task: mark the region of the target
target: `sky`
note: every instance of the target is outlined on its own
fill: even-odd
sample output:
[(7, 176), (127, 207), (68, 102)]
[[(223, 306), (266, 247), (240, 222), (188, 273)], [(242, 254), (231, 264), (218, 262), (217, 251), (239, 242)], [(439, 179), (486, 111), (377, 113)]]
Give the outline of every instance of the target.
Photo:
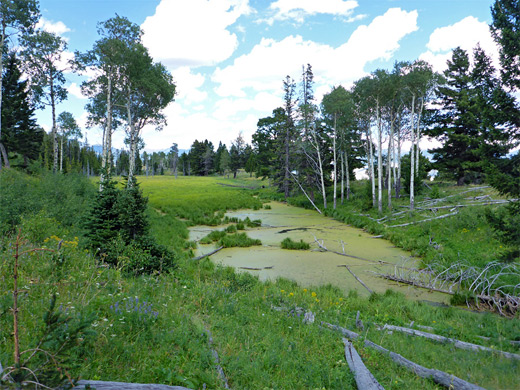
[[(156, 62), (162, 62), (171, 73), (176, 84), (176, 99), (164, 110), (168, 124), (160, 133), (153, 128), (144, 128), (142, 134), (147, 152), (166, 150), (175, 142), (182, 149), (189, 149), (194, 140), (210, 140), (216, 147), (220, 141), (228, 145), (241, 133), (249, 144), (259, 118), (270, 116), (274, 109), (282, 105), (284, 78), (289, 74), (297, 83), (301, 81), (302, 66), (310, 64), (313, 68), (317, 102), (335, 86), (342, 85), (348, 88), (357, 80), (378, 68), (391, 69), (396, 61), (426, 60), (439, 72), (444, 70), (452, 49), (458, 46), (470, 52), (478, 43), (498, 63), (498, 50), (489, 33), (491, 0), (199, 0), (40, 0), (41, 18), (38, 26), (61, 35), (69, 45), (63, 59), (73, 58), (73, 51), (83, 52), (91, 49), (97, 38), (97, 24), (118, 14), (139, 25), (144, 32), (143, 42)], [(89, 100), (81, 94), (80, 85), (86, 78), (66, 70), (66, 86), (70, 97), (57, 107), (57, 113), (68, 111), (73, 113), (91, 145), (101, 144), (102, 131), (98, 128), (86, 129), (86, 114), (84, 107)], [(48, 132), (52, 123), (50, 110), (37, 112), (38, 121)], [(113, 147), (124, 148), (124, 130), (119, 130), (113, 135)]]

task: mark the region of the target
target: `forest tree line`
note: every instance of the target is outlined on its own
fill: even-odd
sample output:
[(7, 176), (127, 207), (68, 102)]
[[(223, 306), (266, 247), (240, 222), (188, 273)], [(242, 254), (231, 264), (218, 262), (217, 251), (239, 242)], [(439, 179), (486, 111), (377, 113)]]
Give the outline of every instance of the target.
[[(500, 49), (500, 69), (496, 69), (487, 53), (479, 45), (470, 53), (460, 48), (455, 48), (443, 74), (435, 73), (425, 61), (397, 62), (391, 70), (378, 69), (354, 83), (351, 87), (336, 86), (318, 102), (314, 95), (314, 76), (310, 63), (303, 67), (297, 83), (289, 74), (283, 81), (283, 106), (274, 109), (271, 115), (260, 119), (249, 146), (240, 133), (229, 148), (220, 141), (217, 148), (208, 140), (194, 141), (189, 152), (180, 154), (176, 143), (167, 152), (139, 153), (144, 144), (140, 136), (144, 126), (151, 125), (161, 130), (167, 122), (162, 110), (175, 98), (175, 83), (163, 64), (154, 62), (141, 42), (142, 32), (137, 25), (118, 15), (98, 24), (99, 37), (90, 51), (75, 53), (74, 60), (64, 66), (61, 58), (67, 47), (66, 41), (57, 35), (34, 27), (40, 15), (37, 0), (17, 0), (3, 3), (0, 36), (2, 93), (1, 98), (0, 164), (30, 168), (32, 162), (56, 172), (78, 171), (86, 174), (125, 175), (131, 180), (135, 174), (153, 175), (166, 173), (187, 175), (236, 174), (239, 169), (270, 179), (286, 197), (302, 191), (318, 210), (332, 200), (332, 206), (349, 199), (355, 168), (367, 167), (373, 207), (382, 212), (384, 203), (391, 210), (393, 198), (409, 194), (411, 210), (429, 162), (421, 156), (420, 143), (424, 136), (440, 141), (441, 146), (432, 150), (435, 169), (461, 184), (487, 180), (509, 194), (519, 193), (518, 154), (511, 156), (520, 139), (520, 112), (514, 93), (520, 91), (518, 1), (497, 0), (491, 9), (493, 20), (490, 29)], [(89, 127), (97, 126), (103, 129), (103, 142), (100, 157), (86, 142), (80, 142), (82, 133), (74, 117), (68, 112), (56, 113), (56, 105), (66, 99), (65, 72), (71, 70), (83, 75), (86, 69), (95, 70), (96, 76), (82, 83), (81, 90), (90, 99), (86, 107)], [(51, 107), (52, 129), (48, 135), (35, 122), (34, 111), (45, 107)], [(112, 135), (116, 131), (125, 131), (128, 150), (113, 152)]]

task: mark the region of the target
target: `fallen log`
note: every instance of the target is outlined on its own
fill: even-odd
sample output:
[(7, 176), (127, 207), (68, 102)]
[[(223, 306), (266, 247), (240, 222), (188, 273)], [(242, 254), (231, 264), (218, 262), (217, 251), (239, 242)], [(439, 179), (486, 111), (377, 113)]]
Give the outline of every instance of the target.
[(402, 224), (386, 226), (389, 228), (400, 227), (402, 227), (417, 224), (434, 220), (446, 218), (458, 214), (458, 211), (455, 211), (455, 212), (447, 214), (446, 214), (436, 217), (424, 219), (425, 220), (414, 221), (407, 223)]
[(275, 267), (273, 266), (270, 266), (266, 267), (259, 267), (261, 268), (253, 267), (238, 267), (239, 269), (252, 270), (257, 271), (269, 269), (273, 269)]
[(227, 379), (227, 378), (221, 366), (220, 367), (220, 362), (219, 357), (217, 352), (213, 347), (213, 340), (211, 332), (207, 329), (205, 329), (205, 331), (208, 337), (208, 342), (210, 349), (212, 355), (214, 360), (219, 377), (224, 386), (225, 389), (230, 389)]
[(384, 390), (384, 387), (380, 384), (378, 382), (364, 364), (362, 360), (350, 341), (343, 337), (343, 342), (345, 345), (345, 357), (350, 369), (353, 374), (355, 378), (358, 389), (363, 390)]
[(348, 265), (343, 265), (353, 276), (360, 284), (368, 290), (371, 295), (373, 292), (358, 276), (350, 269)]
[(80, 380), (77, 385), (72, 389), (83, 389), (94, 388), (97, 390), (119, 390), (123, 389), (138, 390), (193, 390), (188, 388), (180, 386), (172, 386), (157, 384), (142, 384), (132, 383), (114, 382), (102, 381), (84, 380)]
[(223, 246), (220, 247), (208, 253), (197, 257), (192, 259), (193, 261), (197, 261), (202, 259), (206, 257), (208, 257), (216, 253), (224, 248)]
[(324, 325), (330, 329), (340, 332), (341, 334), (350, 339), (357, 339), (359, 336), (359, 334), (337, 325), (335, 325), (322, 321), (321, 323), (322, 327)]
[(383, 353), (388, 354), (393, 361), (413, 372), (420, 377), (430, 379), (439, 384), (444, 386), (449, 389), (464, 390), (484, 390), (483, 388), (474, 384), (465, 381), (453, 375), (448, 374), (442, 371), (434, 369), (430, 369), (419, 365), (409, 360), (398, 354), (388, 350), (368, 340), (365, 340), (365, 346), (371, 347)]
[(437, 342), (444, 343), (448, 343), (453, 344), (456, 348), (475, 351), (483, 351), (495, 353), (510, 359), (515, 359), (520, 360), (520, 355), (512, 353), (494, 349), (487, 347), (462, 341), (442, 336), (413, 329), (385, 324), (381, 330), (390, 330), (405, 333), (410, 335), (417, 336), (429, 339)]
[(339, 255), (359, 260), (365, 261), (376, 264), (384, 264), (395, 265), (395, 264), (388, 262), (387, 262), (381, 260), (377, 261), (364, 258), (332, 250), (326, 248), (324, 244), (324, 243), (319, 241), (315, 235), (314, 239), (316, 243), (320, 249), (321, 250), (333, 253)]
[(431, 286), (426, 285), (417, 281), (409, 280), (401, 278), (391, 275), (387, 275), (383, 274), (375, 273), (377, 276), (390, 280), (401, 283), (412, 285), (412, 286), (430, 290), (447, 294), (454, 295), (454, 293), (450, 291), (436, 288)]

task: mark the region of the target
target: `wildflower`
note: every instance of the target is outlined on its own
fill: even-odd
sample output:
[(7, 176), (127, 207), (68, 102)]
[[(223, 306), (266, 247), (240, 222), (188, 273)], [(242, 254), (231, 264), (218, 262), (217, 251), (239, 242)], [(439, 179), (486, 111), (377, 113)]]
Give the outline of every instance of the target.
[(279, 291), (282, 293), (284, 293), (286, 291), (282, 289), (282, 290)]
[(303, 289), (303, 292), (307, 292), (308, 290), (307, 289)]
[(317, 300), (315, 301), (319, 303), (321, 301), (319, 299), (315, 299)]
[(289, 293), (289, 297), (290, 295), (291, 297), (294, 296), (294, 293), (290, 292), (292, 293)]
[(311, 295), (312, 297), (316, 297), (318, 295), (314, 292), (312, 292)]

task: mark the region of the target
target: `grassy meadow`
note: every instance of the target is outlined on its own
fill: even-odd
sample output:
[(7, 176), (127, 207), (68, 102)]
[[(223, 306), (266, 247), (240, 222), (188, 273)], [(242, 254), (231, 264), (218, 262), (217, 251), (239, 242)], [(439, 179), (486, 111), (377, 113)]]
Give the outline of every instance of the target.
[[(261, 188), (265, 182), (245, 177), (239, 179), (159, 176), (139, 178), (140, 185), (148, 199), (152, 233), (160, 243), (175, 251), (177, 267), (168, 271), (139, 276), (127, 276), (120, 269), (107, 267), (82, 247), (82, 230), (80, 221), (96, 188), (84, 180), (51, 175), (38, 179), (4, 170), (0, 176), (2, 213), (13, 208), (8, 223), (4, 218), (0, 240), (0, 362), (5, 369), (13, 364), (13, 268), (17, 228), (26, 239), (20, 249), (27, 250), (38, 248), (53, 250), (29, 252), (19, 257), (20, 312), (20, 341), (23, 363), (36, 347), (56, 352), (55, 335), (63, 335), (76, 324), (88, 322), (90, 327), (81, 330), (69, 348), (56, 353), (67, 374), (85, 379), (178, 385), (194, 389), (223, 389), (224, 385), (217, 373), (211, 350), (216, 349), (231, 389), (334, 389), (357, 388), (346, 363), (341, 336), (318, 326), (322, 320), (354, 330), (357, 311), (365, 326), (362, 336), (419, 364), (444, 371), (489, 389), (520, 388), (520, 361), (506, 359), (495, 353), (462, 351), (452, 347), (396, 333), (377, 331), (377, 325), (389, 324), (407, 326), (411, 323), (432, 327), (435, 333), (519, 354), (518, 348), (506, 340), (520, 340), (520, 322), (490, 313), (478, 313), (453, 307), (436, 307), (425, 303), (408, 301), (398, 293), (375, 294), (366, 300), (353, 292), (346, 295), (333, 286), (305, 289), (286, 279), (262, 283), (252, 275), (216, 265), (206, 258), (200, 261), (190, 260), (195, 243), (188, 241), (188, 226), (200, 224), (219, 225), (226, 210), (263, 207), (262, 201), (276, 196), (271, 190)], [(457, 252), (478, 262), (502, 244), (494, 239), (475, 248), (482, 236), (492, 237), (481, 216), (464, 208), (460, 222), (446, 224), (441, 220), (433, 222), (424, 233), (425, 225), (414, 225), (395, 232), (382, 229), (360, 211), (361, 197), (354, 194), (353, 204), (340, 207), (334, 215), (388, 237), (396, 244), (424, 255), (425, 262), (436, 256), (424, 250), (430, 235), (445, 248), (444, 261)], [(422, 379), (394, 364), (389, 358), (357, 341), (355, 346), (369, 369), (386, 389), (439, 389), (433, 381)], [(52, 326), (43, 321), (53, 295), (57, 298), (55, 311), (65, 320)], [(304, 311), (312, 311), (317, 319), (312, 325), (302, 321)], [(43, 365), (46, 359), (35, 357), (28, 363), (33, 369)], [(59, 180), (59, 194), (48, 190), (55, 187)], [(303, 200), (296, 198), (290, 202), (303, 205)], [(210, 331), (214, 344), (208, 343)], [(457, 244), (459, 237), (468, 238)]]

